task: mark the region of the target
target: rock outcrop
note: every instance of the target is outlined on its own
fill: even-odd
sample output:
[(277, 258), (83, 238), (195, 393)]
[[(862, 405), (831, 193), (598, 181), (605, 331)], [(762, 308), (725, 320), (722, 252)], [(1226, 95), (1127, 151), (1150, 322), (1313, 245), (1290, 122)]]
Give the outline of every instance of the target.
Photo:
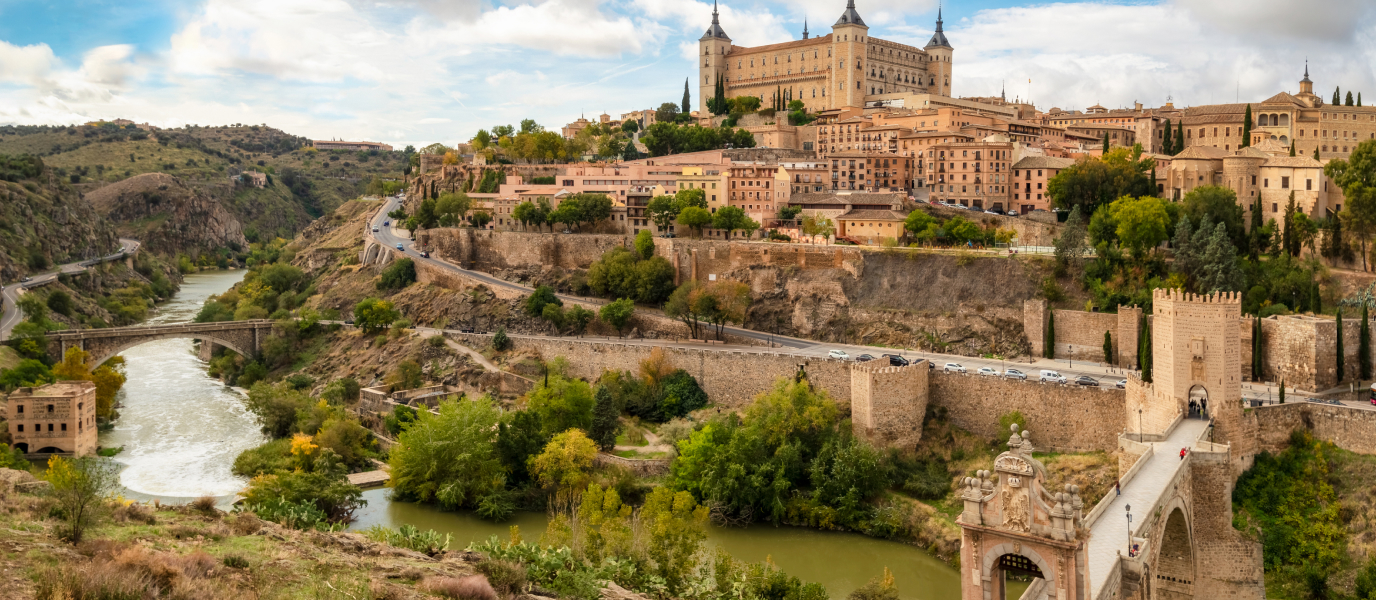
[(167, 255), (184, 254), (196, 255), (225, 248), (236, 250), (247, 248), (248, 244), (239, 221), (214, 198), (188, 186), (176, 177), (161, 173), (146, 173), (89, 192), (86, 197), (98, 210), (115, 223), (121, 234), (138, 239), (152, 252)]
[(46, 270), (47, 266), (99, 257), (115, 251), (119, 245), (115, 228), (84, 198), (44, 167), (40, 160), (35, 167), (35, 176), (18, 181), (0, 181), (0, 280), (13, 281), (24, 275)]

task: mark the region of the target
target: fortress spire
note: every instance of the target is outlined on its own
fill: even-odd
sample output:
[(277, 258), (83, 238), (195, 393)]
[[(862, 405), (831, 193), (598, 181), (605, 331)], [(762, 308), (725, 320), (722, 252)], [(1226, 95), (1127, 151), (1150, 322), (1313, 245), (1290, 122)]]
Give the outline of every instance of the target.
[(934, 35), (925, 47), (940, 47), (951, 48), (951, 47), (943, 31), (942, 7), (939, 5), (937, 20)]
[(715, 38), (729, 40), (730, 39), (721, 27), (719, 23), (718, 9), (717, 2), (714, 0), (714, 4), (711, 24), (704, 35), (699, 41), (703, 41)]
[(809, 39), (809, 35), (806, 17), (804, 27), (802, 34), (802, 39), (807, 40), (805, 39)]
[(856, 10), (854, 0), (848, 0), (847, 6), (845, 11), (835, 25), (853, 24), (867, 27), (862, 19)]

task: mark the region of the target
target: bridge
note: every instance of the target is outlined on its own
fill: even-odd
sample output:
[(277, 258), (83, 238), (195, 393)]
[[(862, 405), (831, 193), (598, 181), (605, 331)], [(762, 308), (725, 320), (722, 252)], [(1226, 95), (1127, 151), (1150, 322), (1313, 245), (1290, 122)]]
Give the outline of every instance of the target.
[(47, 354), (56, 361), (60, 361), (70, 347), (78, 347), (90, 354), (92, 358), (91, 365), (99, 365), (127, 349), (141, 344), (164, 339), (198, 339), (226, 347), (243, 356), (250, 357), (255, 356), (261, 348), (261, 343), (271, 332), (273, 321), (265, 319), (255, 320), (95, 329), (56, 332), (48, 335)]
[(1006, 597), (1005, 575), (1016, 574), (1033, 578), (1023, 600), (1211, 599), (1264, 598), (1262, 546), (1233, 529), (1231, 497), (1236, 477), (1250, 465), (1258, 447), (1242, 413), (1239, 341), (1240, 299), (1235, 293), (1199, 297), (1174, 290), (1155, 290), (1152, 345), (1154, 382), (1129, 377), (1123, 416), (1124, 432), (1119, 436), (1121, 493), (1112, 489), (1091, 507), (1073, 484), (1051, 491), (1045, 466), (1033, 457), (1032, 433), (1013, 426), (1007, 451), (996, 457), (993, 470), (978, 472), (960, 482), (962, 542), (962, 600), (994, 600)]

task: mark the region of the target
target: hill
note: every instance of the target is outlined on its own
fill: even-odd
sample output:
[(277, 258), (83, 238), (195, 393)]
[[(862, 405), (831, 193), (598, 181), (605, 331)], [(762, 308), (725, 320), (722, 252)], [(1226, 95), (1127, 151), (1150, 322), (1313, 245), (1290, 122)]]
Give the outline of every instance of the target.
[[(316, 151), (307, 139), (262, 125), (238, 125), (145, 131), (134, 126), (104, 123), (58, 127), (38, 126), (0, 126), (0, 154), (39, 156), (61, 179), (83, 194), (142, 174), (159, 173), (175, 176), (187, 187), (217, 201), (242, 224), (244, 237), (251, 242), (281, 237), (289, 239), (317, 217), (328, 214), (345, 201), (361, 194), (372, 179), (402, 178), (412, 154), (405, 152), (375, 152)], [(268, 184), (261, 189), (238, 181), (242, 171), (258, 171), (268, 174)]]
[(120, 246), (115, 228), (69, 183), (61, 179), (37, 157), (13, 157), (0, 154), (0, 280), (10, 281), (53, 265), (93, 258), (113, 252)]
[(145, 173), (96, 189), (85, 196), (98, 211), (115, 223), (120, 234), (140, 241), (151, 251), (170, 256), (184, 253), (195, 256), (208, 252), (213, 253), (222, 249), (240, 252), (249, 247), (239, 220), (227, 211), (219, 202), (202, 191), (188, 186), (181, 179), (162, 173)]

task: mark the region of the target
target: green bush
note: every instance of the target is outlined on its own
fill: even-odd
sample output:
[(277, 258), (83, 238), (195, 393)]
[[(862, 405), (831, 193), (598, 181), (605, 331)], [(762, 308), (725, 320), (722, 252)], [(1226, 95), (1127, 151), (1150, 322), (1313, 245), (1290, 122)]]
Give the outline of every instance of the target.
[(403, 524), (396, 530), (379, 525), (375, 525), (361, 532), (368, 538), (373, 541), (415, 551), (431, 556), (436, 556), (448, 551), (451, 541), (451, 534), (441, 535), (433, 529), (422, 531), (414, 526), (407, 524)]
[(414, 262), (411, 258), (403, 258), (394, 262), (385, 269), (376, 285), (377, 290), (394, 290), (406, 287), (418, 280)]
[(509, 350), (512, 344), (510, 339), (507, 335), (504, 328), (499, 328), (492, 339), (492, 343), (493, 349), (499, 352)]

